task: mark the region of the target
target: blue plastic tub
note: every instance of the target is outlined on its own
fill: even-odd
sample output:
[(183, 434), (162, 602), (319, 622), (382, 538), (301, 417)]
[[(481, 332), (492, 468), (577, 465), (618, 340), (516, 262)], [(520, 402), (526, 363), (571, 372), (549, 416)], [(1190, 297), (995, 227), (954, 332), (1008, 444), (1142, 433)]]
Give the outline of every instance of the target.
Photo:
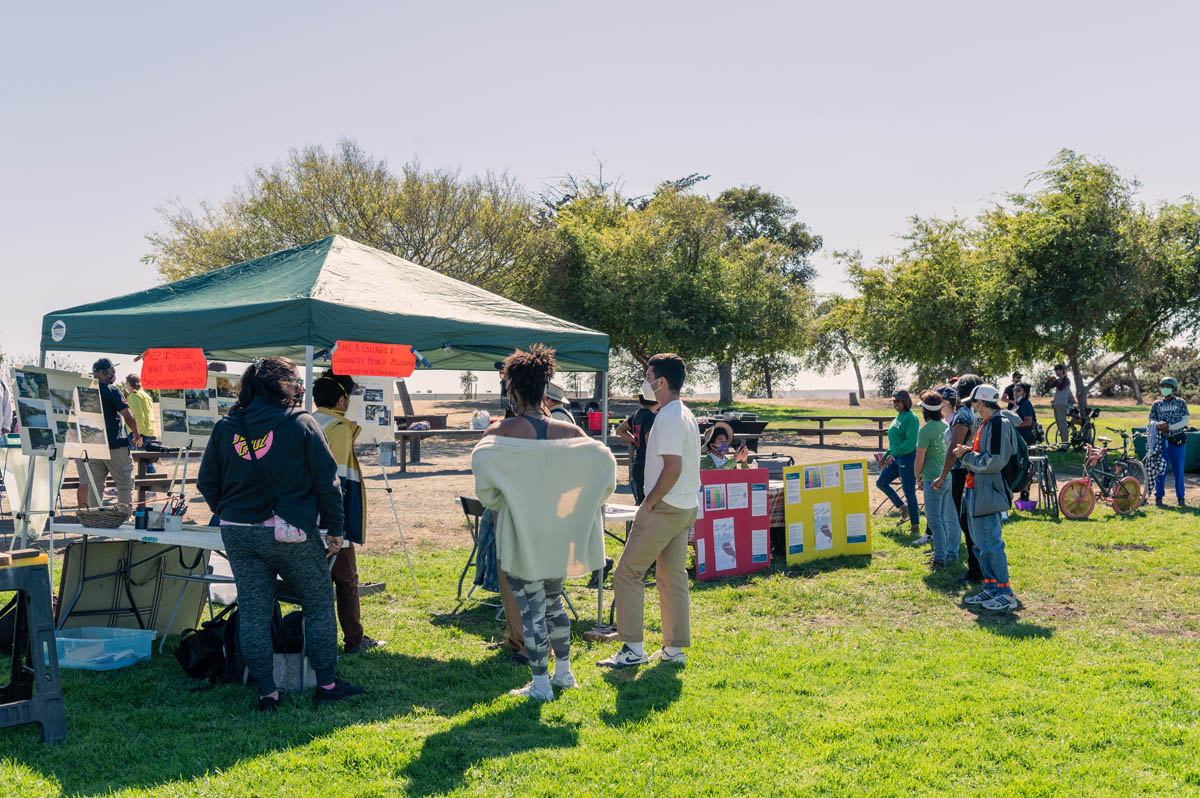
[(149, 630), (97, 627), (84, 627), (67, 630), (61, 630), (56, 633), (57, 654), (60, 667), (103, 671), (120, 668), (150, 659), (156, 631)]

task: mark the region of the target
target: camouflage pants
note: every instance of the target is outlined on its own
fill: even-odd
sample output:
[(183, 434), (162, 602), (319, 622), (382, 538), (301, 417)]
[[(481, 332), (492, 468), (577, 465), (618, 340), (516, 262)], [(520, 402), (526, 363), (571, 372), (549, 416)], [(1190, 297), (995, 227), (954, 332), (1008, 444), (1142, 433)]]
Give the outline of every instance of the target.
[(563, 606), (562, 593), (562, 579), (524, 581), (505, 571), (505, 576), (512, 590), (522, 616), (525, 650), (533, 676), (548, 674), (549, 651), (552, 647), (556, 659), (568, 658), (570, 647), (570, 620)]

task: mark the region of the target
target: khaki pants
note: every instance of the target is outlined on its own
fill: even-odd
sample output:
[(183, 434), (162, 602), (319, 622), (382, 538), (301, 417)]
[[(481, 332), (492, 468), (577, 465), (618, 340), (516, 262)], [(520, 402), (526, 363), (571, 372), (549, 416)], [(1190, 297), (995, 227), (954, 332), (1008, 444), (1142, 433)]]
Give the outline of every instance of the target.
[(1052, 407), (1056, 423), (1063, 442), (1069, 442), (1068, 429), (1068, 405), (1058, 404), (1054, 404)]
[(697, 516), (697, 509), (679, 509), (660, 501), (652, 511), (644, 503), (639, 509), (632, 526), (627, 543), (613, 574), (614, 601), (619, 640), (623, 642), (642, 642), (644, 635), (644, 591), (643, 578), (650, 565), (656, 562), (656, 583), (660, 605), (663, 646), (685, 647), (690, 644), (688, 577), (686, 570), (687, 534)]
[(506, 620), (506, 634), (505, 645), (516, 652), (524, 654), (525, 650), (523, 621), (520, 609), (512, 589), (502, 569), (498, 569), (500, 592)]
[[(133, 470), (133, 463), (128, 446), (123, 446), (110, 449), (110, 460), (88, 460), (86, 470), (82, 459), (75, 461), (81, 481), (85, 479), (95, 486), (95, 493), (103, 500), (106, 479), (111, 473), (118, 495), (118, 503), (132, 506), (132, 494), (134, 485)], [(88, 504), (90, 507), (95, 500), (89, 489)]]

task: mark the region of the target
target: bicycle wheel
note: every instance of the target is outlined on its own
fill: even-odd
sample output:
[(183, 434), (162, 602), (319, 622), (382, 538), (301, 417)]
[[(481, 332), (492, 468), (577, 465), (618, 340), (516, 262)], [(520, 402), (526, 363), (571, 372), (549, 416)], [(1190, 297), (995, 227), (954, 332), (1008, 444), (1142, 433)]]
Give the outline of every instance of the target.
[(1135, 478), (1127, 476), (1117, 480), (1114, 485), (1113, 492), (1110, 500), (1115, 512), (1122, 515), (1132, 514), (1141, 504), (1142, 492), (1141, 485)]
[(1058, 496), (1059, 507), (1064, 515), (1070, 519), (1080, 519), (1087, 518), (1095, 507), (1096, 501), (1096, 495), (1090, 479), (1084, 478), (1078, 478), (1069, 481), (1063, 486)]
[(1060, 446), (1065, 443), (1069, 443), (1069, 429), (1066, 434), (1068, 436), (1064, 438), (1064, 433), (1059, 427), (1056, 421), (1046, 429), (1045, 436), (1046, 443), (1052, 446)]
[(1089, 422), (1080, 432), (1080, 448), (1087, 446), (1095, 446), (1096, 432), (1095, 426)]
[(1039, 489), (1048, 511), (1056, 521), (1059, 517), (1059, 510), (1058, 491), (1055, 474), (1048, 458), (1043, 465)]
[(1131, 477), (1137, 480), (1141, 488), (1141, 503), (1146, 504), (1146, 494), (1147, 478), (1144, 465), (1141, 461), (1131, 457), (1114, 463), (1113, 471), (1120, 477)]

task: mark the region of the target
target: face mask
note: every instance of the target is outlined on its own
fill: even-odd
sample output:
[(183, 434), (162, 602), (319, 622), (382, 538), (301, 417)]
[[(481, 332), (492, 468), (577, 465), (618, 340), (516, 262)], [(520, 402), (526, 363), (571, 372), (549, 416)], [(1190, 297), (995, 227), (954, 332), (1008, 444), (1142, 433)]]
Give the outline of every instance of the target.
[(1161, 387), (1160, 390), (1161, 394), (1165, 397), (1169, 397), (1173, 393), (1173, 389), (1170, 387)]
[(648, 380), (644, 380), (641, 389), (641, 396), (648, 401), (655, 401), (656, 397), (650, 382)]
[(724, 456), (728, 452), (729, 446), (728, 444), (715, 444), (712, 448), (713, 452), (720, 456)]

